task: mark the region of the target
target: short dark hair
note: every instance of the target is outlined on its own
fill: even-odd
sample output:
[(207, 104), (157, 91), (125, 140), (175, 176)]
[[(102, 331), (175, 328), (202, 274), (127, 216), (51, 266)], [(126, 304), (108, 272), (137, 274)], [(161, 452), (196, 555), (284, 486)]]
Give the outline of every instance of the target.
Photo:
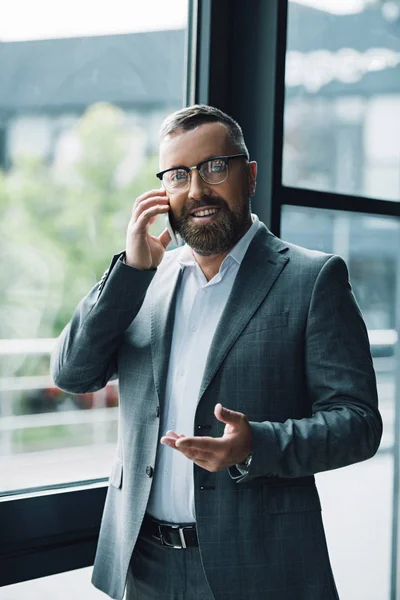
[(245, 154), (249, 161), (249, 154), (240, 125), (231, 117), (219, 109), (208, 105), (193, 105), (179, 110), (167, 116), (161, 126), (159, 134), (160, 141), (164, 137), (179, 131), (188, 131), (207, 123), (218, 122), (224, 124), (228, 129), (230, 139), (237, 152)]

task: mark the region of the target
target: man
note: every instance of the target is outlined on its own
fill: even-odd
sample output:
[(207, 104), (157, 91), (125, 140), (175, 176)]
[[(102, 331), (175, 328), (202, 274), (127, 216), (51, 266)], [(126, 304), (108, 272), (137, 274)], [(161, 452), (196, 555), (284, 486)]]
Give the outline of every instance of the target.
[[(365, 326), (349, 286), (346, 266), (339, 257), (308, 250), (284, 242), (273, 236), (251, 211), (250, 202), (256, 187), (257, 164), (250, 160), (239, 124), (218, 109), (201, 105), (183, 109), (166, 118), (160, 135), (160, 174), (164, 189), (149, 191), (136, 199), (127, 231), (125, 252), (116, 255), (101, 281), (80, 304), (63, 332), (52, 360), (52, 373), (57, 386), (78, 394), (101, 389), (114, 374), (119, 378), (120, 406), (119, 438), (105, 506), (92, 582), (112, 598), (121, 599), (127, 582), (127, 600), (170, 598), (233, 600), (332, 600), (338, 598), (328, 556), (314, 474), (373, 457), (379, 445), (383, 426), (377, 407), (376, 384)], [(168, 214), (172, 227), (187, 244), (165, 253), (171, 238), (167, 228), (157, 238), (149, 234), (149, 227), (159, 215)]]

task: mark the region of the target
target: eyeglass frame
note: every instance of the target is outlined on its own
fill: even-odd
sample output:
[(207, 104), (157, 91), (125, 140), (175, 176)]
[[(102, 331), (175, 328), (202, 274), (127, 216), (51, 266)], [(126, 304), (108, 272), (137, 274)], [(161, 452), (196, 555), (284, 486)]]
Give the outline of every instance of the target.
[(170, 171), (180, 170), (184, 170), (188, 173), (189, 177), (186, 187), (179, 191), (178, 193), (182, 192), (190, 187), (191, 179), (191, 171), (198, 170), (200, 175), (201, 179), (210, 185), (219, 185), (225, 181), (228, 177), (229, 173), (228, 168), (226, 177), (221, 182), (215, 183), (208, 182), (200, 173), (200, 169), (202, 165), (208, 162), (215, 160), (223, 160), (226, 166), (228, 166), (230, 160), (234, 158), (243, 157), (247, 159), (247, 155), (243, 153), (233, 155), (225, 156), (217, 156), (206, 159), (195, 165), (191, 167), (184, 166), (180, 166), (172, 167), (168, 169), (161, 171), (155, 175), (162, 181), (164, 174)]

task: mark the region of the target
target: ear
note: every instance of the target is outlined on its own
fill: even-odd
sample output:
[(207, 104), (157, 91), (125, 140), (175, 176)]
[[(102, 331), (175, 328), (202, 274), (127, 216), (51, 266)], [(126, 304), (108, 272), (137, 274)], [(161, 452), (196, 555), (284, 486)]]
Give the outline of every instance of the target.
[(255, 161), (251, 161), (248, 165), (248, 179), (249, 193), (250, 197), (253, 197), (255, 193), (256, 188), (257, 168), (257, 162)]

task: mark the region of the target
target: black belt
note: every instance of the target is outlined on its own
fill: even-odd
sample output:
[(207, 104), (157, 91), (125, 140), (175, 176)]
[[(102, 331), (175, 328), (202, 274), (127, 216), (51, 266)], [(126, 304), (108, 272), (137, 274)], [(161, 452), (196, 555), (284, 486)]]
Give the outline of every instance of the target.
[(147, 514), (145, 514), (141, 529), (141, 534), (156, 540), (163, 546), (179, 549), (198, 546), (198, 542), (195, 524), (185, 525), (165, 523), (165, 522), (155, 520), (154, 518)]

